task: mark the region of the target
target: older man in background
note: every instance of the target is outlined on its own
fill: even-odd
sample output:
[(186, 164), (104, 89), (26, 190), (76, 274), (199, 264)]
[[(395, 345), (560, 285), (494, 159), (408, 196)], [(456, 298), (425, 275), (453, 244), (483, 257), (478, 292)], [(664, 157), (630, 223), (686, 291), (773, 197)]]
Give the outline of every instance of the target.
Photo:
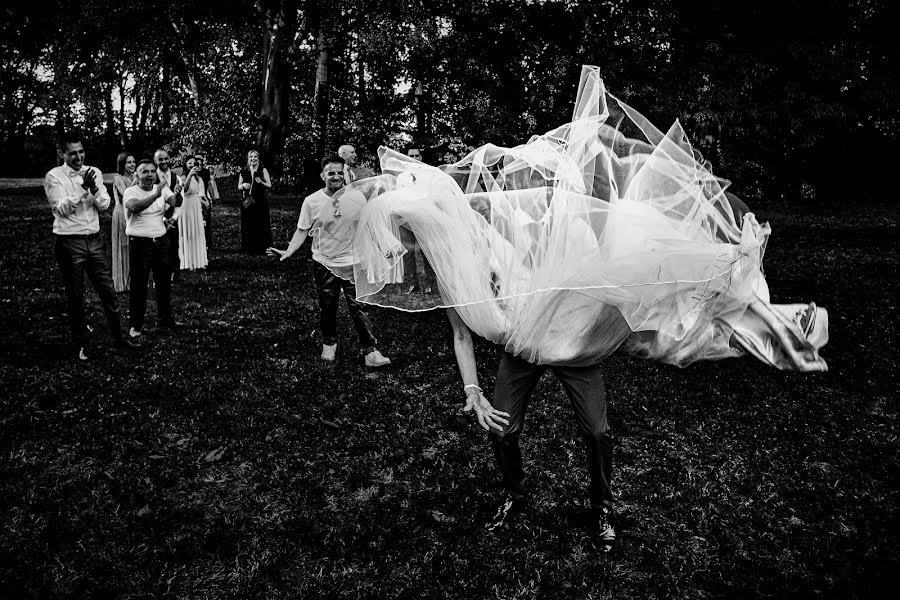
[[(164, 149), (160, 149), (155, 152), (153, 161), (157, 168), (157, 183), (168, 188), (174, 192), (179, 182), (178, 177), (170, 168), (171, 163), (169, 154)], [(170, 263), (172, 267), (171, 279), (173, 284), (180, 282), (180, 270), (179, 238), (176, 219), (176, 224), (170, 227), (166, 235), (169, 237), (169, 243)], [(165, 216), (168, 218), (172, 217), (174, 208), (181, 206), (183, 199), (181, 195), (179, 185), (179, 191), (175, 192), (175, 203), (168, 208)]]
[(338, 156), (344, 160), (343, 171), (345, 183), (350, 183), (358, 179), (358, 174), (353, 168), (357, 161), (357, 156), (355, 148), (351, 145), (346, 144), (340, 146), (338, 150)]

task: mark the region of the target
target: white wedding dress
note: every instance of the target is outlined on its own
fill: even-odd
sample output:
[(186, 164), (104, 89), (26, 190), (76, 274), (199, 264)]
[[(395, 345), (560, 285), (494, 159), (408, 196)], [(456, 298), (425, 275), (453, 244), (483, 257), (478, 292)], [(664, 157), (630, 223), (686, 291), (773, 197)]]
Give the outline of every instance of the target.
[[(698, 361), (751, 354), (780, 369), (819, 371), (828, 368), (817, 352), (827, 341), (827, 311), (813, 308), (803, 323), (795, 321), (808, 305), (772, 305), (761, 265), (770, 230), (750, 213), (739, 214), (724, 192), (727, 186), (692, 149), (678, 122), (663, 134), (636, 111), (606, 92), (596, 67), (584, 67), (572, 122), (513, 148), (483, 145), (455, 164), (434, 168), (382, 147), (379, 152), (383, 175), (354, 182), (335, 195), (341, 209), (323, 211), (319, 226), (327, 229), (330, 218), (352, 219), (357, 225), (352, 242), (356, 264), (336, 274), (355, 281), (359, 301), (406, 310), (454, 307), (472, 331), (503, 346), (507, 351), (538, 364), (580, 366), (596, 363), (620, 347), (635, 355), (682, 366)], [(403, 248), (398, 228), (410, 229), (436, 273), (440, 295), (404, 294), (401, 289)]]

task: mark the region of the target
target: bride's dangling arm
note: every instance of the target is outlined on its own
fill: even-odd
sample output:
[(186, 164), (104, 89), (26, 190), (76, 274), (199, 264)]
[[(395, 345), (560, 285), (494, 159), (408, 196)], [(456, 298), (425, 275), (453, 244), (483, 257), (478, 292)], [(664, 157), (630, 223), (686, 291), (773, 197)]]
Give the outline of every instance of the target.
[(502, 431), (504, 425), (508, 425), (508, 413), (496, 410), (486, 398), (478, 384), (477, 370), (474, 353), (474, 345), (470, 331), (454, 308), (448, 308), (447, 313), (453, 332), (454, 350), (462, 379), (466, 396), (466, 404), (462, 411), (467, 412), (474, 410), (477, 415), (480, 426), (486, 430), (493, 428)]

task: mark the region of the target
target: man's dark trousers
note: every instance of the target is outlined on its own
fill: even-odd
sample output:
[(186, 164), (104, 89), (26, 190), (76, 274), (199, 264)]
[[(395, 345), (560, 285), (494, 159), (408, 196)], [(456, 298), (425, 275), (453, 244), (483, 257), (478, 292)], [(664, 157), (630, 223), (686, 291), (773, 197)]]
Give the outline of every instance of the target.
[(72, 338), (78, 346), (86, 346), (91, 338), (85, 322), (83, 305), (84, 285), (84, 276), (87, 275), (99, 297), (113, 339), (118, 340), (122, 339), (122, 329), (117, 299), (112, 280), (110, 260), (105, 251), (104, 243), (99, 233), (85, 235), (56, 235), (54, 253), (63, 276)]
[(533, 364), (502, 350), (496, 379), (493, 404), (497, 410), (509, 413), (509, 423), (501, 433), (494, 430), (489, 434), (494, 455), (502, 474), (505, 488), (513, 497), (522, 498), (526, 495), (525, 478), (518, 438), (523, 428), (525, 413), (533, 392), (544, 372), (551, 369), (563, 386), (574, 410), (578, 429), (585, 447), (590, 478), (589, 493), (591, 506), (595, 508), (611, 507), (613, 500), (610, 484), (612, 473), (612, 443), (608, 433), (606, 393), (600, 365), (585, 367), (551, 367)]
[(168, 245), (169, 258), (168, 261), (171, 270), (170, 277), (174, 276), (175, 281), (180, 281), (180, 266), (179, 243), (178, 225), (177, 223), (167, 230), (166, 236), (169, 240)]
[(212, 216), (212, 202), (208, 201), (206, 205), (202, 207), (202, 217), (204, 221), (204, 227), (205, 239), (207, 250), (212, 249), (212, 224), (211, 220)]
[(158, 238), (129, 237), (130, 297), (130, 326), (137, 331), (142, 331), (145, 318), (148, 293), (149, 276), (152, 271), (156, 289), (157, 319), (158, 323), (168, 323), (172, 321), (171, 295), (171, 276), (172, 272), (169, 237), (166, 235)]
[(377, 342), (374, 336), (371, 323), (361, 304), (355, 299), (355, 287), (353, 283), (338, 277), (326, 267), (314, 260), (313, 267), (319, 302), (320, 312), (320, 327), (324, 345), (332, 345), (337, 343), (337, 318), (338, 308), (341, 292), (343, 290), (349, 312), (355, 326), (360, 345), (364, 353), (368, 353), (375, 348)]
[[(176, 221), (167, 229), (166, 236), (169, 240), (169, 263), (171, 270), (170, 278), (177, 282), (180, 281), (180, 266), (179, 241), (178, 222)], [(167, 205), (165, 213), (165, 218), (171, 218), (174, 214), (175, 207)], [(181, 193), (176, 195), (176, 206), (182, 206), (183, 200)]]

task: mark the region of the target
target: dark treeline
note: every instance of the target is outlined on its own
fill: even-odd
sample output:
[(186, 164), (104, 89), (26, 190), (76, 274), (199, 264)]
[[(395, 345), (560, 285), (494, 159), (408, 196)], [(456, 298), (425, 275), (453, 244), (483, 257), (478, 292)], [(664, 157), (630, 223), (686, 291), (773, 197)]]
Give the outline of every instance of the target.
[(22, 3), (6, 9), (0, 29), (2, 158), (0, 175), (35, 177), (56, 163), (51, 141), (59, 128), (78, 127), (85, 132), (93, 162), (109, 172), (120, 149), (146, 155), (155, 147), (206, 149), (212, 162), (237, 166), (252, 146), (257, 146), (283, 186), (303, 187), (318, 156), (346, 141), (372, 162), (377, 145), (423, 148), (428, 162), (452, 160), (484, 142), (515, 145), (570, 118), (581, 64), (600, 65), (609, 90), (645, 114), (664, 131), (678, 118), (698, 150), (711, 161), (717, 174), (734, 181), (733, 191), (761, 205), (882, 200), (876, 176), (900, 150), (898, 93), (900, 55), (888, 15), (888, 0), (760, 0), (753, 2), (701, 0), (687, 4), (670, 1), (348, 0), (338, 3), (304, 0), (169, 3), (156, 0), (126, 4), (104, 0), (67, 1)]

